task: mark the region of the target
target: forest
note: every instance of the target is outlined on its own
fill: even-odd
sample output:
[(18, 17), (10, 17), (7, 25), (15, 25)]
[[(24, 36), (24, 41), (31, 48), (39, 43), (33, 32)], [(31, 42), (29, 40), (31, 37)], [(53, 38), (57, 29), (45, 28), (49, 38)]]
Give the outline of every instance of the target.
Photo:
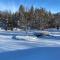
[(44, 30), (43, 29), (53, 28), (60, 27), (60, 12), (54, 13), (50, 13), (52, 12), (48, 11), (44, 8), (34, 8), (32, 5), (31, 8), (27, 9), (22, 5), (20, 5), (19, 9), (17, 9), (19, 10), (14, 13), (6, 11), (0, 11), (0, 28), (7, 30), (13, 30), (13, 28), (17, 28), (25, 30), (28, 29), (35, 29), (42, 30), (40, 29)]

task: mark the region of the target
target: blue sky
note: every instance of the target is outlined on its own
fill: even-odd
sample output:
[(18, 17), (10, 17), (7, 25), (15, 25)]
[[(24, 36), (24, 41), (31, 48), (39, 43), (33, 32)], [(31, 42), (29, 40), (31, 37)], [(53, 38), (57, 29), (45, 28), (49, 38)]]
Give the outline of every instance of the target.
[(5, 10), (11, 11), (10, 10), (13, 12), (17, 11), (20, 5), (22, 4), (27, 8), (32, 6), (32, 4), (35, 8), (39, 8), (42, 7), (47, 9), (45, 10), (48, 10), (49, 12), (49, 10), (54, 13), (59, 12), (60, 12), (60, 0), (0, 0), (0, 10), (4, 11)]

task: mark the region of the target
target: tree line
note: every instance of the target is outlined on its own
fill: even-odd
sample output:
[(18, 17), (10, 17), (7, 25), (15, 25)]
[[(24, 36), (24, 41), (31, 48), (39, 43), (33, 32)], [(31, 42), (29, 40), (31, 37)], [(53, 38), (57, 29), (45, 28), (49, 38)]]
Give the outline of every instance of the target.
[(13, 13), (6, 11), (2, 12), (1, 10), (0, 13), (0, 27), (4, 28), (6, 30), (13, 30), (13, 28), (19, 28), (24, 30), (29, 29), (38, 29), (38, 30), (42, 29), (53, 28), (57, 28), (55, 27), (60, 26), (60, 13), (56, 13), (54, 14), (49, 11), (48, 11), (43, 8), (34, 8), (32, 5), (31, 8), (27, 10), (23, 5), (20, 5), (19, 10), (17, 12)]

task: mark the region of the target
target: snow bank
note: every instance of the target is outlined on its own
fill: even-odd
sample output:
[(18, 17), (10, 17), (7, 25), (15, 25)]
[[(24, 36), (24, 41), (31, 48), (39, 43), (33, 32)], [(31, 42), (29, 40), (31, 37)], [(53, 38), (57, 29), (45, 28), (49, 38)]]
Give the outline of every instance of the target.
[(13, 28), (13, 31), (22, 31), (22, 29), (17, 28)]
[(0, 28), (0, 31), (5, 31), (5, 30)]
[(24, 39), (28, 41), (37, 41), (38, 40), (37, 37), (33, 36), (16, 36), (17, 39)]

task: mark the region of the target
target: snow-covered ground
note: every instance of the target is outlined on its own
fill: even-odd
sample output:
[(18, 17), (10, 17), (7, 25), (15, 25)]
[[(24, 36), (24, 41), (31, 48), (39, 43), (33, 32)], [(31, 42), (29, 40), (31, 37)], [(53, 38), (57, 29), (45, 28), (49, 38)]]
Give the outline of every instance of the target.
[[(56, 52), (60, 50), (59, 48), (60, 46), (60, 32), (56, 30), (55, 32), (55, 30), (51, 31), (52, 30), (48, 31), (50, 30), (47, 30), (43, 31), (27, 31), (29, 32), (21, 31), (16, 32), (18, 31), (0, 31), (0, 60), (38, 60), (36, 59), (40, 60), (42, 60), (37, 58), (40, 58), (45, 57), (44, 52), (46, 54), (47, 53), (46, 57), (49, 56), (53, 56), (53, 55), (50, 54), (54, 53), (52, 54), (56, 53), (57, 54)], [(40, 32), (47, 33), (50, 35), (48, 36), (42, 36), (38, 37), (34, 36), (33, 32), (34, 34), (36, 32)], [(48, 48), (49, 47), (51, 48)], [(52, 53), (49, 53), (50, 52)], [(60, 56), (60, 53), (59, 54)], [(51, 55), (48, 55), (49, 54)], [(55, 54), (54, 56), (55, 57)], [(23, 59), (24, 58), (26, 59)]]
[[(58, 34), (53, 34), (53, 32), (49, 33), (51, 36), (47, 36), (37, 37), (33, 35), (33, 32), (28, 32), (27, 35), (25, 31), (20, 32), (22, 31), (18, 32), (13, 31), (15, 32), (11, 31), (1, 31), (0, 34), (0, 52), (12, 51), (17, 50), (21, 50), (34, 48), (39, 47), (60, 47), (60, 35), (59, 34), (57, 35)], [(41, 32), (41, 31), (40, 30), (40, 32)]]

